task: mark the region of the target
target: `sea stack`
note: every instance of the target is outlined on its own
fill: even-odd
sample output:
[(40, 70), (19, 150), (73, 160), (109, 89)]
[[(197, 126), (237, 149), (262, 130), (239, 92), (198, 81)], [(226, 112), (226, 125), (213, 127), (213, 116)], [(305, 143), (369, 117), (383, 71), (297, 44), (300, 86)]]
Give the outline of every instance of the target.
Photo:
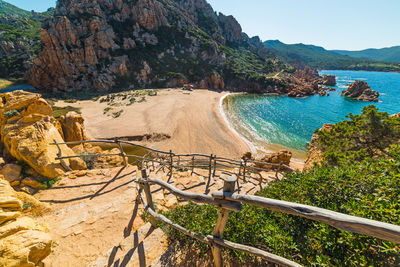
[(371, 89), (367, 82), (363, 81), (356, 81), (348, 87), (348, 89), (343, 91), (341, 95), (352, 98), (359, 101), (363, 101), (378, 102), (379, 93), (378, 92)]

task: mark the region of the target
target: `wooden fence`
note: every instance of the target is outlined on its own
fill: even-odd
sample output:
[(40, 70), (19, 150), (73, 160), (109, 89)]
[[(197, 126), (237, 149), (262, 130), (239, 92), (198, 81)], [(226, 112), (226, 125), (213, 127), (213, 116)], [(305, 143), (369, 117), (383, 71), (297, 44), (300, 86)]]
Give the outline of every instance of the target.
[[(118, 155), (124, 158), (124, 164), (128, 164), (126, 158), (133, 157), (142, 159), (142, 167), (149, 168), (149, 163), (159, 163), (161, 168), (168, 168), (171, 176), (174, 168), (193, 168), (208, 168), (210, 177), (214, 175), (219, 165), (228, 169), (239, 168), (239, 172), (225, 179), (222, 192), (214, 192), (210, 195), (198, 194), (182, 191), (168, 183), (161, 180), (148, 178), (146, 168), (141, 169), (141, 178), (133, 180), (138, 184), (138, 197), (142, 203), (145, 211), (151, 216), (151, 225), (157, 228), (156, 221), (160, 221), (186, 235), (209, 245), (211, 249), (215, 267), (223, 267), (222, 248), (227, 248), (257, 256), (269, 262), (284, 266), (302, 266), (295, 262), (251, 246), (239, 244), (223, 239), (223, 235), (230, 211), (237, 212), (242, 209), (242, 203), (253, 205), (284, 213), (303, 217), (312, 220), (325, 223), (341, 230), (367, 235), (400, 244), (400, 226), (348, 215), (316, 207), (250, 195), (235, 194), (235, 185), (239, 178), (246, 180), (246, 171), (263, 171), (267, 169), (249, 166), (247, 165), (256, 161), (240, 161), (203, 154), (176, 154), (153, 149), (122, 140), (98, 140), (58, 143), (54, 140), (53, 145), (57, 145), (59, 151), (57, 159), (62, 160), (70, 158), (78, 157), (82, 155), (70, 156), (62, 156), (61, 144), (102, 143), (117, 144), (120, 150), (119, 154), (99, 154), (98, 156)], [(212, 235), (203, 236), (188, 230), (181, 226), (174, 223), (164, 216), (156, 212), (151, 193), (150, 185), (157, 185), (170, 192), (178, 198), (184, 199), (200, 204), (210, 204), (219, 208), (219, 215)], [(146, 156), (126, 155), (121, 144), (128, 144), (143, 148), (157, 154), (150, 154)], [(290, 167), (280, 164), (260, 163), (277, 168), (277, 172), (282, 170), (293, 171)], [(202, 157), (208, 160), (206, 165), (203, 161), (196, 165), (196, 157)], [(182, 164), (184, 157), (189, 157), (190, 165)], [(155, 166), (151, 164), (150, 168), (155, 170)]]
[[(113, 156), (120, 156), (123, 160), (125, 167), (131, 158), (140, 162), (140, 167), (152, 168), (152, 171), (156, 172), (168, 170), (168, 176), (172, 179), (173, 170), (189, 169), (193, 175), (196, 169), (208, 169), (208, 179), (215, 178), (217, 170), (229, 175), (234, 175), (245, 182), (249, 179), (255, 179), (250, 174), (254, 174), (258, 176), (257, 180), (261, 185), (264, 181), (268, 181), (267, 178), (263, 177), (263, 173), (273, 171), (275, 172), (275, 179), (278, 179), (278, 174), (282, 172), (292, 172), (296, 170), (282, 163), (272, 163), (250, 160), (246, 159), (236, 160), (223, 157), (219, 157), (213, 154), (209, 155), (197, 153), (185, 154), (174, 154), (171, 150), (168, 152), (151, 148), (131, 142), (117, 139), (111, 140), (94, 140), (67, 142), (60, 143), (55, 140), (51, 145), (56, 145), (59, 151), (56, 159), (60, 160), (62, 165), (67, 171), (71, 170), (64, 161), (66, 159), (84, 157), (84, 155), (63, 156), (62, 153), (61, 145), (100, 144), (114, 145), (119, 149), (119, 153), (97, 154), (92, 156), (98, 157)], [(124, 146), (130, 146), (143, 149), (147, 152), (144, 156), (126, 154)]]
[[(284, 213), (304, 217), (316, 221), (326, 223), (340, 230), (367, 235), (400, 244), (400, 226), (348, 215), (316, 207), (283, 201), (248, 195), (234, 194), (235, 188), (236, 178), (232, 176), (224, 180), (223, 192), (213, 192), (212, 196), (199, 194), (194, 194), (182, 191), (162, 181), (155, 179), (151, 179), (147, 177), (146, 169), (142, 169), (142, 178), (134, 180), (139, 184), (138, 195), (144, 207), (144, 209), (152, 218), (151, 223), (156, 228), (156, 219), (184, 234), (209, 245), (211, 249), (215, 267), (223, 266), (223, 262), (221, 248), (223, 247), (251, 254), (262, 258), (269, 262), (277, 264), (281, 266), (302, 266), (297, 263), (254, 247), (239, 244), (223, 239), (223, 235), (230, 211), (240, 211), (242, 208), (242, 203), (253, 205)], [(219, 207), (219, 215), (212, 235), (203, 236), (188, 230), (181, 226), (174, 223), (164, 216), (156, 213), (150, 189), (151, 184), (156, 184), (167, 190), (179, 198), (189, 200), (195, 203), (203, 204), (205, 203)], [(145, 194), (143, 197), (143, 190)]]

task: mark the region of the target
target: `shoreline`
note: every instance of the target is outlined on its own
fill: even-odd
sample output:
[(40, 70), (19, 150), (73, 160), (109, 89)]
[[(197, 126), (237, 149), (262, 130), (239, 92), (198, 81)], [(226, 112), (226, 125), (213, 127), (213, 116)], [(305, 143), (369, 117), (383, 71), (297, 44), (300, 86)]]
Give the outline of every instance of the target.
[(228, 93), (220, 98), (219, 108), (222, 116), (229, 129), (235, 134), (244, 142), (250, 147), (251, 153), (255, 155), (260, 154), (269, 154), (277, 152), (281, 150), (287, 150), (293, 153), (292, 159), (291, 161), (298, 164), (304, 164), (306, 160), (306, 151), (301, 151), (286, 147), (282, 145), (265, 142), (264, 141), (262, 145), (258, 145), (251, 141), (242, 134), (234, 128), (233, 123), (227, 118), (229, 117), (225, 114), (230, 111), (225, 111), (223, 102), (228, 96), (242, 94), (244, 93)]
[(247, 144), (252, 154), (257, 154), (257, 149), (255, 145), (250, 141), (242, 135), (234, 128), (229, 120), (226, 115), (223, 105), (223, 101), (229, 96), (235, 94), (233, 93), (227, 93), (221, 97), (219, 101), (219, 111), (224, 122), (230, 130), (232, 132), (240, 138), (243, 142)]

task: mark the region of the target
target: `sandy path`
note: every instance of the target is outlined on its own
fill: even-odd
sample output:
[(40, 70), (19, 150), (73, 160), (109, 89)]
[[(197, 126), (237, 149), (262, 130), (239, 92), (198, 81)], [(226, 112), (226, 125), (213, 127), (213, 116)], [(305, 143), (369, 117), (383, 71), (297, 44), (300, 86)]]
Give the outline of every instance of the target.
[(206, 90), (196, 90), (188, 92), (177, 89), (159, 91), (158, 96), (146, 96), (146, 102), (138, 103), (126, 107), (116, 108), (116, 110), (123, 109), (124, 113), (120, 117), (115, 119), (103, 114), (103, 110), (107, 107), (107, 103), (102, 103), (90, 101), (80, 101), (76, 103), (57, 102), (57, 106), (69, 106), (81, 107), (87, 131), (92, 138), (111, 138), (117, 136), (137, 136), (154, 133), (166, 134), (172, 138), (157, 142), (146, 143), (150, 146), (167, 151), (172, 148), (175, 153), (203, 153), (238, 158), (250, 149), (245, 143), (230, 130), (223, 120), (218, 110), (219, 100), (223, 93)]

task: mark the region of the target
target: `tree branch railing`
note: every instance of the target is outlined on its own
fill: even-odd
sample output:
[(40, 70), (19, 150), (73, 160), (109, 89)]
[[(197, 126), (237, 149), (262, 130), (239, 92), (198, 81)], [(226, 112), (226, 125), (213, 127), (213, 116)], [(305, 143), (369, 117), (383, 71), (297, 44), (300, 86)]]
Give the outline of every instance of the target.
[[(223, 262), (221, 248), (223, 247), (257, 256), (269, 262), (277, 264), (281, 266), (302, 266), (293, 261), (251, 246), (239, 244), (223, 239), (223, 234), (230, 210), (237, 212), (242, 209), (242, 204), (246, 204), (253, 205), (288, 214), (304, 217), (311, 220), (325, 223), (333, 227), (341, 230), (370, 236), (400, 244), (400, 226), (348, 215), (316, 207), (255, 196), (235, 194), (234, 190), (236, 179), (234, 175), (224, 180), (224, 187), (222, 192), (213, 192), (211, 196), (184, 192), (161, 180), (147, 178), (146, 170), (142, 169), (142, 178), (135, 179), (134, 181), (139, 184), (138, 195), (144, 207), (144, 209), (152, 218), (170, 226), (180, 232), (201, 242), (209, 245), (211, 249), (215, 266), (219, 267), (223, 266)], [(188, 230), (180, 225), (174, 223), (164, 216), (156, 213), (151, 196), (146, 195), (146, 199), (142, 193), (144, 185), (154, 184), (160, 186), (179, 198), (183, 198), (199, 204), (210, 204), (216, 206), (220, 209), (217, 221), (212, 235), (203, 236)], [(152, 225), (157, 228), (156, 224), (153, 220)], [(234, 203), (239, 205), (236, 206), (230, 205)]]
[[(116, 138), (112, 140), (90, 140), (66, 142), (57, 142), (56, 140), (50, 145), (55, 145), (60, 149), (56, 159), (61, 161), (64, 168), (68, 171), (70, 170), (63, 160), (66, 159), (84, 157), (84, 155), (63, 156), (59, 145), (72, 145), (89, 144), (87, 143), (114, 145), (119, 149), (120, 153), (115, 153), (95, 154), (96, 157), (119, 156), (122, 158), (124, 166), (127, 166), (129, 159), (134, 159), (141, 160), (142, 167), (151, 163), (154, 171), (155, 168), (154, 163), (161, 165), (158, 170), (167, 168), (170, 179), (174, 169), (191, 169), (193, 174), (195, 168), (208, 169), (208, 179), (215, 178), (217, 170), (233, 173), (239, 178), (246, 182), (246, 175), (250, 173), (257, 174), (260, 178), (258, 180), (260, 184), (265, 180), (262, 176), (261, 172), (266, 172), (275, 171), (275, 177), (278, 178), (278, 173), (287, 171), (291, 172), (296, 171), (289, 166), (282, 164), (264, 162), (249, 160), (236, 160), (217, 156), (212, 154), (210, 155), (198, 153), (182, 154), (174, 154), (171, 150), (168, 152), (155, 149), (127, 141), (120, 140)], [(126, 153), (124, 146), (131, 146), (149, 151), (145, 156), (133, 155)], [(257, 179), (249, 175), (247, 178)]]

